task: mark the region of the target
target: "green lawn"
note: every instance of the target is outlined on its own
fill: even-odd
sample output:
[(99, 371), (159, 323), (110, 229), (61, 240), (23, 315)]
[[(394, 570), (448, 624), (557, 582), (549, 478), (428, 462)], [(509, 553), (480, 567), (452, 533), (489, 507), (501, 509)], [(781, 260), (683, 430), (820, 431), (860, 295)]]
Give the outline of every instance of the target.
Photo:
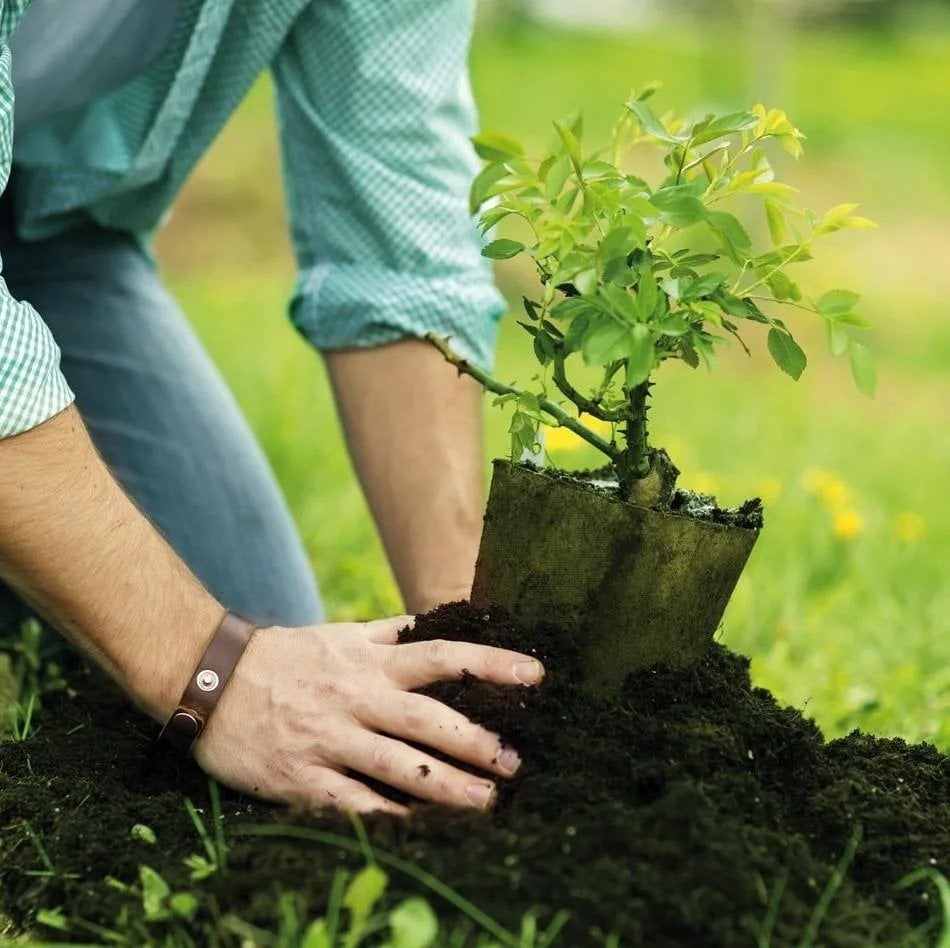
[[(944, 172), (950, 129), (948, 102), (950, 37), (943, 35), (872, 37), (837, 33), (801, 36), (789, 49), (784, 105), (811, 140), (802, 163), (786, 170), (815, 206), (853, 199), (884, 226), (828, 244), (813, 278), (814, 289), (853, 285), (867, 297), (863, 313), (880, 327), (871, 340), (882, 371), (879, 397), (867, 402), (851, 388), (845, 368), (824, 355), (821, 338), (812, 338), (813, 364), (798, 385), (773, 370), (759, 339), (753, 362), (732, 355), (717, 375), (665, 368), (654, 414), (655, 441), (669, 447), (690, 485), (715, 488), (730, 504), (758, 492), (768, 499), (768, 525), (725, 620), (724, 641), (753, 657), (756, 681), (810, 712), (830, 734), (856, 727), (950, 746), (950, 605), (943, 565), (950, 552), (950, 508), (941, 492), (950, 463), (950, 389), (946, 377), (950, 348), (947, 214), (950, 191)], [(291, 331), (282, 312), (292, 275), (283, 235), (268, 89), (260, 86), (197, 174), (160, 245), (172, 282), (259, 434), (289, 497), (334, 616), (368, 616), (401, 608), (345, 454), (319, 361)], [(666, 81), (663, 101), (680, 110), (709, 102), (746, 105), (750, 58), (731, 35), (582, 37), (546, 31), (501, 36), (483, 27), (473, 48), (473, 72), (484, 125), (542, 142), (551, 117), (584, 105), (592, 135), (605, 129), (631, 86), (656, 77)], [(517, 327), (506, 325), (498, 360), (506, 379), (525, 373)], [(505, 452), (505, 419), (492, 413), (489, 424), (490, 454)], [(524, 284), (524, 270), (505, 266), (498, 277), (514, 299)], [(596, 460), (583, 451), (557, 454), (566, 465)]]

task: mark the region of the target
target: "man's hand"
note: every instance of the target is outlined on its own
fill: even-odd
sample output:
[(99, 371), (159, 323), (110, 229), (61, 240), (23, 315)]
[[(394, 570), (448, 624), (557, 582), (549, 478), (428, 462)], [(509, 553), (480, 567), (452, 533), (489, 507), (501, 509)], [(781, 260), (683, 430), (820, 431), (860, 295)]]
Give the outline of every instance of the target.
[(401, 813), (405, 810), (348, 774), (352, 771), (420, 799), (461, 807), (488, 808), (495, 798), (495, 784), (410, 746), (406, 740), (488, 773), (510, 777), (521, 763), (515, 750), (503, 746), (498, 737), (435, 700), (411, 691), (438, 681), (456, 679), (465, 671), (499, 685), (535, 685), (544, 673), (540, 663), (526, 655), (482, 645), (438, 640), (397, 645), (398, 632), (413, 621), (409, 616), (360, 624), (333, 624), (300, 629), (271, 628), (255, 633), (195, 750), (202, 768), (232, 787), (265, 798), (315, 808), (328, 807)]
[[(410, 692), (438, 680), (458, 678), (464, 670), (499, 684), (535, 684), (541, 666), (530, 657), (485, 646), (453, 642), (396, 644), (398, 632), (412, 620), (405, 618), (361, 624), (339, 624), (300, 629), (263, 629), (253, 636), (196, 749), (199, 763), (228, 785), (274, 800), (345, 808), (402, 810), (345, 773), (351, 770), (424, 799), (464, 806), (489, 806), (493, 791), (492, 781), (472, 776), (407, 745), (407, 740), (492, 774), (511, 774), (518, 758), (500, 746), (499, 739), (432, 699)], [(224, 611), (123, 492), (96, 453), (77, 411), (72, 407), (34, 429), (0, 443), (0, 575), (117, 680), (124, 690), (159, 722), (174, 711), (186, 683)]]

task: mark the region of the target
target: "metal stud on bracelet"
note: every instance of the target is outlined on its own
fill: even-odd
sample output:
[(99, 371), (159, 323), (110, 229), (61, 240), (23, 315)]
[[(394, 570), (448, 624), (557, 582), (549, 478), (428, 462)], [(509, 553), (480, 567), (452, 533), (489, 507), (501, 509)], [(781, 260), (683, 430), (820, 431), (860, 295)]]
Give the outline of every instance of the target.
[(178, 707), (165, 724), (159, 738), (186, 752), (190, 750), (205, 728), (212, 712), (225, 689), (256, 627), (251, 621), (229, 611), (224, 616), (211, 639), (184, 691)]

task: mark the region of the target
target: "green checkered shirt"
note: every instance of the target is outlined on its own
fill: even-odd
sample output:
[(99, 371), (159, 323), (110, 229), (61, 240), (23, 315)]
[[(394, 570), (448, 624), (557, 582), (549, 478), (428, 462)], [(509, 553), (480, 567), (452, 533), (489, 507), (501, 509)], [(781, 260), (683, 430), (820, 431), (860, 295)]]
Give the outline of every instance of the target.
[[(89, 220), (150, 239), (187, 176), (260, 73), (270, 67), (276, 85), (285, 187), (299, 275), (289, 313), (296, 327), (319, 349), (375, 346), (434, 330), (451, 337), (456, 350), (483, 365), (490, 364), (502, 301), (493, 287), (467, 207), (467, 189), (477, 166), (469, 141), (476, 119), (465, 67), (475, 0), (183, 0), (179, 25), (167, 49), (144, 72), (81, 111), (30, 130), (13, 145), (13, 96), (7, 40), (30, 0), (0, 0), (0, 187), (5, 187), (12, 159), (17, 163), (17, 230), (24, 239), (40, 239)], [(59, 351), (41, 316), (26, 302), (15, 301), (0, 278), (0, 438), (30, 429), (69, 405), (73, 395), (59, 370)]]

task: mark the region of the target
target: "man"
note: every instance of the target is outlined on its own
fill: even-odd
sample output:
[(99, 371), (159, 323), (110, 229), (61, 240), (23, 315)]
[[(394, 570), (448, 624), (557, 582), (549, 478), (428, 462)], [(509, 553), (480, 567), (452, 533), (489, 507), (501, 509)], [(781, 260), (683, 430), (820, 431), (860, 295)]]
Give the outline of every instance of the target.
[[(325, 355), (351, 452), (409, 612), (468, 594), (482, 508), (479, 392), (418, 339), (428, 330), (443, 332), (472, 360), (488, 362), (500, 305), (482, 263), (464, 199), (474, 163), (467, 141), (474, 122), (464, 67), (473, 5), (463, 0), (82, 0), (0, 0), (3, 51), (0, 72), (0, 182), (9, 178), (0, 219), (4, 285), (0, 283), (0, 578), (0, 623), (14, 621), (25, 602), (108, 671), (135, 701), (160, 722), (170, 719), (186, 685), (219, 690), (220, 699), (193, 750), (205, 770), (236, 788), (275, 800), (397, 812), (403, 809), (362, 783), (365, 776), (421, 798), (462, 806), (490, 807), (495, 781), (471, 775), (471, 768), (504, 777), (518, 769), (518, 756), (495, 736), (412, 689), (468, 671), (503, 685), (536, 684), (544, 670), (528, 656), (468, 643), (395, 644), (408, 617), (357, 624), (325, 624), (307, 562), (270, 472), (237, 409), (143, 250), (190, 170), (262, 69), (271, 68), (277, 91), (287, 195), (300, 276), (291, 311), (294, 324)], [(259, 624), (224, 691), (212, 667), (189, 677), (220, 633), (226, 607)]]

